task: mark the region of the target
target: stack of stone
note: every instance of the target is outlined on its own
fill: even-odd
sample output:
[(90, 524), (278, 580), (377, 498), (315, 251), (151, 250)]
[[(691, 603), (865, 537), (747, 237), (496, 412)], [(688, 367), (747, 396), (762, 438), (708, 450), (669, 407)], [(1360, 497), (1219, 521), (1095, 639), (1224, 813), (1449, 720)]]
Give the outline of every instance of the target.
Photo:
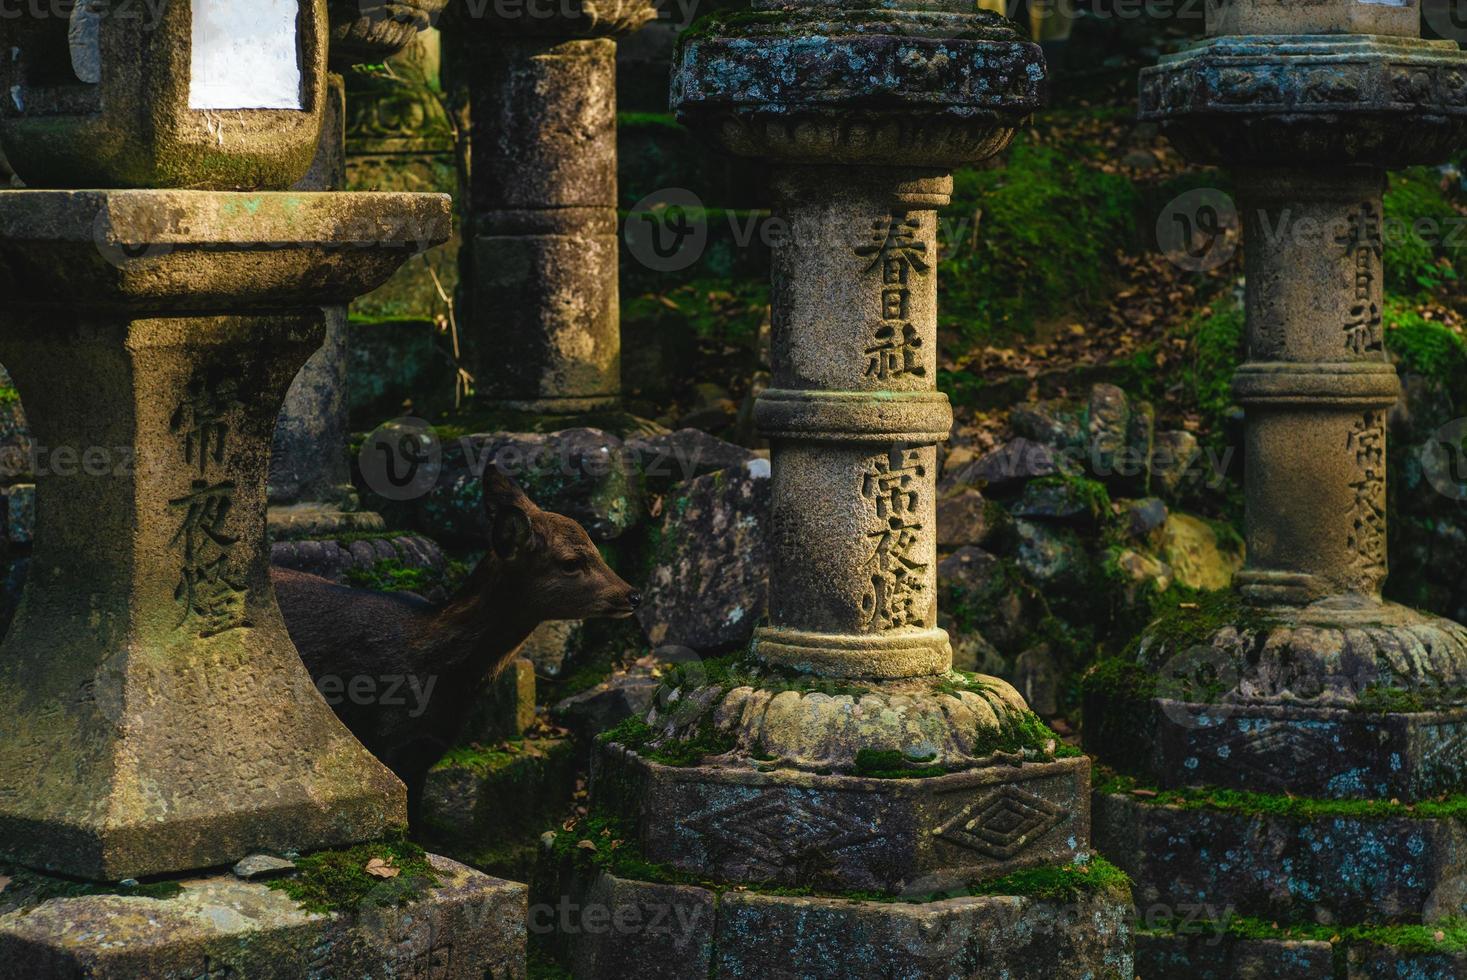
[[(1137, 949), (1140, 975), (1330, 977), (1345, 962), (1349, 977), (1460, 977), (1467, 961), (1432, 924), (1467, 914), (1462, 829), (1452, 813), (1467, 772), (1467, 629), (1380, 599), (1386, 571), (1386, 419), (1400, 387), (1382, 343), (1382, 195), (1386, 169), (1444, 160), (1467, 132), (1467, 60), (1452, 42), (1421, 40), (1417, 3), (1375, 4), (1339, 0), (1302, 6), (1276, 0), (1233, 0), (1207, 6), (1208, 39), (1141, 74), (1141, 118), (1156, 120), (1190, 158), (1232, 168), (1246, 235), (1248, 356), (1233, 385), (1247, 413), (1247, 565), (1235, 580), (1236, 595), (1162, 621), (1142, 637), (1136, 662), (1104, 665), (1087, 679), (1086, 744), (1105, 762), (1134, 774), (1095, 802), (1096, 842), (1134, 877), (1139, 907), (1156, 912)], [(1186, 928), (1202, 907), (1234, 917), (1231, 930)]]
[(563, 416), (616, 410), (620, 402), (620, 332), (617, 272), (615, 40), (655, 18), (655, 8), (644, 0), (615, 0), (604, 4), (491, 5), (476, 16), (469, 5), (454, 14), (466, 57), (462, 66), (470, 100), (469, 173), (465, 205), (465, 243), (461, 253), (465, 350), (479, 395), (496, 408), (537, 415)]
[[(771, 2), (725, 20), (716, 16), (684, 37), (674, 71), (673, 102), (681, 120), (710, 135), (731, 153), (771, 161), (778, 214), (792, 231), (773, 256), (774, 383), (757, 404), (758, 422), (771, 441), (773, 512), (770, 623), (756, 633), (751, 654), (690, 664), (671, 674), (647, 720), (626, 723), (598, 747), (591, 822), (547, 844), (549, 902), (586, 910), (585, 928), (560, 936), (558, 953), (579, 977), (823, 975), (1130, 977), (1125, 888), (1076, 888), (1069, 898), (1021, 894), (1013, 871), (1070, 882), (1109, 877), (1089, 855), (1089, 765), (1065, 753), (1010, 686), (997, 678), (953, 673), (947, 635), (935, 625), (935, 448), (952, 426), (947, 398), (936, 391), (936, 211), (949, 197), (952, 169), (998, 152), (1040, 100), (1044, 69), (1040, 53), (1000, 18), (959, 3), (925, 3), (879, 9)], [(597, 931), (589, 916), (599, 904), (628, 912), (646, 928)]]
[[(0, 650), (0, 855), (8, 883), (31, 882), (21, 895), (71, 894), (0, 915), (0, 976), (276, 975), (289, 963), (320, 975), (505, 976), (523, 971), (524, 889), (430, 857), (438, 882), (404, 883), (348, 916), (309, 914), (285, 894), (245, 877), (297, 854), (381, 839), (405, 822), (405, 789), (347, 733), (315, 690), (284, 628), (269, 582), (265, 494), (271, 435), (288, 384), (323, 339), (322, 304), (341, 305), (381, 283), (410, 256), (449, 234), (449, 200), (428, 194), (282, 193), (305, 174), (316, 151), (327, 99), (325, 1), (236, 4), (197, 0), (163, 7), (154, 21), (79, 3), (69, 18), (45, 12), (5, 20), (3, 141), (29, 191), (0, 191), (0, 347), (41, 444), (77, 451), (80, 470), (39, 474), (35, 549), (23, 604)], [(210, 871), (264, 852), (234, 875)], [(139, 888), (158, 875), (174, 880), (171, 890)]]

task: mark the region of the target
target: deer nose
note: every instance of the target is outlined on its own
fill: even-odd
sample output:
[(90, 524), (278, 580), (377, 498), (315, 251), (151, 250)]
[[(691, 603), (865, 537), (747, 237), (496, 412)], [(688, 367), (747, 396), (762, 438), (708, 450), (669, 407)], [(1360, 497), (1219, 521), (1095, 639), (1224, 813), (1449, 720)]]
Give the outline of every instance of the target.
[(640, 606), (642, 599), (640, 593), (634, 592), (628, 596), (628, 603), (632, 609), (636, 609)]

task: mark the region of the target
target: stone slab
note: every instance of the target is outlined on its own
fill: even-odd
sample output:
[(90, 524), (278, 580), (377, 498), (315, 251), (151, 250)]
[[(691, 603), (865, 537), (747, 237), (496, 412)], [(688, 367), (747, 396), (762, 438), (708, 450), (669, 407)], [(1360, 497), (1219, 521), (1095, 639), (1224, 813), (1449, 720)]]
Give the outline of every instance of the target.
[(727, 892), (719, 904), (713, 976), (815, 978), (835, 976), (898, 976), (906, 978), (943, 978), (1042, 977), (1051, 980), (1134, 976), (1126, 903), (1088, 898), (1071, 904), (1008, 896), (958, 898), (919, 904), (856, 902), (844, 899), (783, 897)]
[(489, 877), (436, 855), (431, 860), (443, 877), (440, 886), (405, 908), (366, 909), (354, 917), (303, 912), (288, 896), (261, 883), (243, 881), (230, 874), (185, 880), (180, 895), (166, 900), (109, 896), (58, 899), (0, 916), (0, 980), (30, 980), (34, 977), (181, 980), (210, 976), (247, 976), (253, 978), (451, 978), (505, 980), (524, 977), (526, 886)]
[(86, 296), (94, 306), (152, 310), (230, 312), (344, 304), (383, 283), (406, 259), (446, 239), (451, 229), (449, 196), (436, 194), (380, 193), (238, 193), (174, 190), (12, 190), (0, 195), (0, 291), (9, 305), (55, 303), (58, 296)]
[(1467, 709), (1396, 713), (1272, 705), (1199, 705), (1161, 699), (1152, 703), (1156, 721), (1155, 769), (1158, 779), (1166, 786), (1204, 785), (1335, 798), (1380, 798), (1423, 799), (1462, 788), (1467, 777)]
[(956, 898), (920, 903), (854, 901), (849, 899), (778, 896), (632, 881), (601, 873), (587, 881), (572, 873), (569, 888), (531, 906), (531, 931), (548, 931), (552, 922), (564, 922), (554, 941), (560, 956), (578, 978), (646, 977), (673, 980), (710, 977), (826, 978), (835, 976), (926, 978), (1044, 977), (1048, 980), (1134, 976), (1130, 944), (1129, 907), (1121, 900), (1093, 897), (1066, 904), (1009, 896)]
[[(1352, 164), (1397, 168), (1447, 158), (1459, 140), (1467, 111), (1467, 77), (1462, 74), (1463, 55), (1454, 42), (1371, 35), (1320, 34), (1311, 36), (1246, 35), (1214, 38), (1169, 55), (1141, 72), (1138, 119), (1162, 123), (1163, 130), (1190, 160), (1232, 166), (1339, 167)], [(1388, 7), (1384, 4), (1333, 3), (1306, 5), (1314, 10)]]
[(828, 890), (901, 890), (919, 877), (931, 891), (1043, 864), (1067, 863), (1089, 849), (1089, 760), (1083, 759), (1004, 765), (926, 778), (883, 779), (704, 765), (678, 768), (651, 762), (617, 745), (602, 745), (593, 758), (595, 797), (636, 827), (639, 847), (649, 860), (723, 881), (817, 887)]
[(1163, 805), (1121, 794), (1095, 793), (1092, 799), (1093, 846), (1132, 877), (1138, 909), (1165, 906), (1175, 909), (1201, 901), (1217, 910), (1279, 922), (1315, 922), (1322, 916), (1340, 924), (1403, 922), (1467, 914), (1467, 827), (1451, 819), (1329, 817), (1308, 821), (1271, 814), (1252, 815)]
[(1334, 980), (1333, 951), (1330, 943), (1319, 941), (1268, 941), (1238, 940), (1227, 936), (1220, 940), (1211, 934), (1192, 936), (1161, 935), (1141, 932), (1135, 938), (1135, 975), (1147, 980), (1184, 977), (1190, 980)]
[(1403, 980), (1454, 980), (1467, 975), (1467, 955), (1454, 952), (1420, 952), (1362, 942), (1337, 951), (1331, 943), (1318, 940), (1248, 939), (1226, 936), (1219, 940), (1210, 934), (1186, 936), (1141, 932), (1135, 938), (1135, 975), (1146, 980), (1180, 978), (1191, 980)]

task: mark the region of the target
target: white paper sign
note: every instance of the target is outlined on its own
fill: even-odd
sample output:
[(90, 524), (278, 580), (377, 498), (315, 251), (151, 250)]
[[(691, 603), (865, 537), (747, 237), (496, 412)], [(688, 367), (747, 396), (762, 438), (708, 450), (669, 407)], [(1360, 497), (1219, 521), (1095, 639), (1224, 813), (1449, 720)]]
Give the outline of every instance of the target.
[(195, 109), (301, 109), (302, 78), (298, 40), (299, 0), (192, 0), (192, 49), (189, 105)]

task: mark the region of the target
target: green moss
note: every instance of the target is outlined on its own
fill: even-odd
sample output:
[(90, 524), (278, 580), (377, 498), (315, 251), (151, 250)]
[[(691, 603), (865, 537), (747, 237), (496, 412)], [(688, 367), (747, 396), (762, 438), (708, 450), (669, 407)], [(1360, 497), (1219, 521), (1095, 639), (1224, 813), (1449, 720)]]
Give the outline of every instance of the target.
[(704, 718), (691, 738), (673, 739), (665, 737), (634, 715), (611, 729), (597, 736), (598, 741), (620, 744), (652, 762), (673, 767), (686, 767), (698, 765), (706, 757), (726, 753), (734, 747), (734, 737), (715, 731), (711, 718)]
[[(305, 856), (297, 861), (298, 873), (294, 876), (265, 882), (270, 888), (284, 892), (306, 911), (352, 913), (365, 907), (400, 907), (422, 898), (440, 880), (423, 849), (401, 835), (380, 841), (362, 844), (347, 849), (324, 851)], [(372, 859), (387, 861), (400, 872), (395, 878), (381, 878), (368, 874), (366, 868)]]
[(1253, 816), (1267, 816), (1305, 823), (1332, 818), (1369, 819), (1398, 818), (1467, 820), (1467, 794), (1459, 794), (1411, 803), (1377, 799), (1320, 799), (1216, 788), (1162, 789), (1148, 786), (1131, 776), (1104, 768), (1096, 770), (1095, 791), (1099, 793), (1134, 795), (1150, 804), (1190, 810), (1205, 810)]
[(1110, 514), (1111, 500), (1108, 490), (1099, 481), (1076, 475), (1054, 475), (1033, 480), (1026, 486), (1042, 490), (1046, 488), (1062, 488), (1068, 491), (1075, 500), (1086, 508), (1093, 520), (1100, 520)]
[(952, 202), (940, 215), (946, 234), (939, 264), (940, 324), (947, 337), (968, 346), (996, 338), (1027, 335), (1036, 322), (1100, 301), (1106, 293), (1118, 250), (1136, 234), (1134, 217), (1139, 199), (1135, 187), (1123, 176), (1103, 172), (1098, 166), (1107, 155), (1102, 146), (1055, 146), (1033, 142), (1030, 136), (1021, 132), (1003, 167), (957, 171)]
[(944, 775), (948, 772), (943, 766), (923, 765), (935, 758), (930, 755), (919, 758), (908, 757), (898, 750), (861, 749), (857, 753), (855, 764), (856, 775), (871, 778), (891, 779), (896, 778), (917, 778)]
[[(1416, 167), (1391, 174), (1383, 205), (1383, 231), (1386, 243), (1383, 259), (1385, 284), (1388, 289), (1410, 295), (1434, 291), (1460, 277), (1451, 238), (1462, 218), (1443, 190), (1434, 168)], [(1427, 231), (1426, 235), (1416, 229), (1419, 221)]]
[(1123, 658), (1108, 658), (1095, 663), (1082, 678), (1081, 685), (1083, 693), (1098, 695), (1113, 703), (1126, 704), (1141, 704), (1150, 700), (1155, 694), (1155, 676), (1131, 660)]
[(1014, 895), (1049, 901), (1074, 901), (1084, 897), (1099, 896), (1122, 902), (1130, 901), (1131, 880), (1123, 871), (1101, 857), (1095, 856), (1082, 863), (1034, 868), (1018, 871), (979, 885), (969, 892), (974, 895)]
[(408, 566), (398, 558), (380, 559), (368, 568), (356, 567), (348, 569), (345, 576), (347, 584), (360, 588), (391, 592), (402, 591), (426, 595), (437, 589), (450, 593), (466, 578), (470, 570), (464, 562), (450, 561), (441, 569)]
[(1010, 754), (1035, 753), (1045, 756), (1053, 756), (1062, 743), (1057, 734), (1045, 724), (1040, 717), (1032, 712), (1016, 713), (1011, 712), (1000, 715), (1000, 729), (993, 733), (980, 733), (972, 753), (977, 757), (999, 752)]
[[(1458, 953), (1467, 951), (1467, 924), (1459, 920), (1447, 920), (1425, 925), (1340, 925), (1298, 924), (1281, 926), (1277, 923), (1245, 916), (1230, 915), (1226, 920), (1226, 934), (1239, 939), (1282, 941), (1286, 940), (1326, 942), (1337, 948), (1362, 944), (1380, 946), (1407, 953)], [(1213, 933), (1220, 924), (1215, 920), (1200, 920), (1187, 925), (1173, 922), (1157, 924), (1153, 927), (1138, 929), (1143, 934), (1154, 935)]]
[(622, 131), (640, 129), (664, 130), (682, 133), (687, 132), (686, 128), (677, 122), (674, 116), (670, 113), (636, 112), (627, 111), (617, 113), (618, 129)]
[[(659, 330), (688, 330), (702, 341), (749, 347), (756, 343), (760, 327), (768, 315), (769, 297), (767, 282), (755, 280), (732, 280), (725, 278), (698, 278), (663, 292), (637, 295), (624, 300), (624, 318), (655, 324)], [(703, 216), (712, 224), (717, 221), (728, 223), (728, 216), (709, 213)], [(739, 227), (752, 221), (750, 214), (735, 214)], [(686, 215), (695, 220), (698, 215)]]
[(1423, 318), (1413, 304), (1395, 297), (1387, 297), (1383, 318), (1386, 327), (1385, 346), (1399, 360), (1401, 371), (1437, 381), (1451, 396), (1455, 406), (1467, 405), (1467, 342), (1456, 332), (1444, 324)]
[(1398, 688), (1373, 685), (1361, 692), (1353, 706), (1356, 710), (1383, 713), (1407, 713), (1424, 711), (1428, 707), (1419, 693)]
[(0, 911), (18, 908), (29, 908), (53, 899), (62, 899), (109, 895), (166, 900), (176, 897), (183, 891), (181, 885), (175, 880), (157, 880), (130, 884), (112, 883), (98, 883), (50, 875), (24, 868), (0, 866), (0, 875), (11, 879), (0, 895)]
[(1193, 592), (1178, 591), (1158, 597), (1164, 604), (1144, 635), (1133, 643), (1132, 652), (1138, 652), (1143, 638), (1151, 658), (1174, 656), (1178, 652), (1197, 645), (1209, 643), (1213, 635), (1226, 626), (1233, 626), (1242, 631), (1260, 631), (1268, 629), (1275, 621), (1264, 611), (1248, 604), (1232, 588), (1213, 591)]
[(20, 398), (18, 391), (12, 387), (0, 386), (0, 404), (14, 404), (19, 402)]

